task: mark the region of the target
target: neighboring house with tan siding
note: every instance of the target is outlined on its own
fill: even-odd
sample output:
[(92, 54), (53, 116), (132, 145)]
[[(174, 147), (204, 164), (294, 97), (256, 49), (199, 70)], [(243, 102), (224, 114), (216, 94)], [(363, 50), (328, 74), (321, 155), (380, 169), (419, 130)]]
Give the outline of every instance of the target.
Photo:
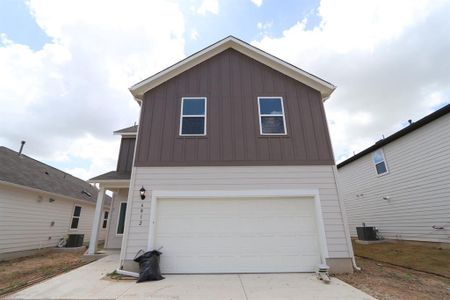
[(411, 124), (390, 136), (383, 139), (367, 149), (344, 161), (338, 165), (338, 170), (340, 186), (345, 202), (351, 235), (356, 237), (356, 227), (364, 223), (368, 226), (375, 226), (385, 238), (390, 239), (410, 240), (449, 243), (450, 238), (450, 104)]
[[(161, 270), (165, 273), (312, 272), (322, 263), (330, 264), (332, 272), (351, 272), (353, 255), (343, 207), (336, 185), (336, 169), (323, 104), (336, 87), (327, 82), (233, 37), (228, 37), (129, 88), (142, 110), (139, 125), (117, 131), (122, 138), (117, 169), (94, 178), (89, 182), (98, 183), (101, 191), (96, 204), (101, 207), (105, 190), (113, 191), (113, 212), (109, 232), (115, 231), (115, 235), (108, 235), (106, 247), (122, 249), (118, 268), (128, 271), (137, 271), (138, 265), (132, 260), (139, 252), (162, 247)], [(95, 242), (91, 242), (89, 253), (95, 254)], [(100, 215), (96, 214), (94, 224), (100, 225)], [(95, 241), (96, 228), (90, 240)]]
[[(37, 250), (56, 246), (59, 240), (67, 234), (85, 234), (84, 241), (88, 243), (92, 227), (92, 221), (94, 216), (95, 206), (98, 190), (87, 182), (19, 153), (4, 147), (0, 147), (0, 260), (30, 254)], [(99, 240), (105, 240), (107, 220), (105, 226), (101, 225)], [(110, 199), (105, 199), (105, 207), (102, 212), (103, 218), (109, 210)]]

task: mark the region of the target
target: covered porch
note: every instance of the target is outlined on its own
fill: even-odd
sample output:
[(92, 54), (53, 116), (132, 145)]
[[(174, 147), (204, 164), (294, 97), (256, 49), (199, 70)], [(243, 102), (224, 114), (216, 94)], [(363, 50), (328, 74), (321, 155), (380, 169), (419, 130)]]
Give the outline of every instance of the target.
[[(99, 231), (106, 226), (106, 233), (104, 245), (104, 248), (109, 250), (113, 249), (117, 250), (121, 249), (123, 233), (124, 233), (128, 195), (131, 173), (129, 172), (122, 172), (112, 171), (90, 179), (89, 182), (98, 185), (99, 191), (96, 203), (96, 208), (92, 225), (92, 230), (87, 255), (93, 255), (98, 254)], [(109, 214), (106, 218), (102, 213), (102, 209), (106, 196), (108, 192), (112, 193), (112, 200), (109, 209)]]

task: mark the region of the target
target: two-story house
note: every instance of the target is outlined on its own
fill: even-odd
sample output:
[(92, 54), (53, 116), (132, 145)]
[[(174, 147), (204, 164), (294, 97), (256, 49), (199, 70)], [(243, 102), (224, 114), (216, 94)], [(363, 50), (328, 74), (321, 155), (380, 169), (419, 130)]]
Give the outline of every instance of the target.
[(398, 240), (407, 240), (438, 243), (450, 243), (450, 104), (447, 105), (415, 122), (411, 121), (409, 125), (389, 136), (380, 140), (371, 146), (342, 162), (337, 166), (341, 189), (348, 217), (351, 235), (356, 236), (356, 228), (364, 223), (368, 226), (374, 226), (385, 239)]
[[(122, 139), (117, 170), (94, 178), (90, 181), (100, 184), (101, 192), (97, 203), (101, 208), (104, 190), (114, 191), (110, 226), (105, 247), (121, 249), (119, 268), (136, 272), (138, 265), (132, 260), (140, 250), (158, 249), (162, 247), (161, 268), (163, 273), (313, 272), (320, 263), (327, 263), (333, 272), (351, 272), (353, 255), (344, 213), (343, 202), (339, 195), (336, 182), (336, 169), (323, 104), (336, 87), (331, 84), (240, 40), (230, 36), (204, 49), (131, 87), (131, 92), (141, 108), (139, 124), (116, 132)], [(94, 225), (90, 253), (95, 253), (95, 240), (98, 227)], [(99, 211), (95, 224), (101, 224)]]

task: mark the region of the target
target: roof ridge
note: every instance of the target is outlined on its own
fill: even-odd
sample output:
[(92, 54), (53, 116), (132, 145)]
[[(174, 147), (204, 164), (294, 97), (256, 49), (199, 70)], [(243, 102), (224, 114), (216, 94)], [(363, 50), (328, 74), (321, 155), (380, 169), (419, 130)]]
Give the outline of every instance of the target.
[(139, 103), (145, 93), (166, 81), (195, 66), (202, 62), (211, 58), (227, 49), (232, 48), (266, 65), (271, 64), (271, 68), (315, 89), (321, 93), (323, 102), (329, 97), (336, 87), (335, 85), (284, 60), (244, 41), (236, 37), (230, 35), (188, 56), (142, 80), (129, 87), (129, 91)]
[(340, 168), (364, 156), (369, 153), (374, 151), (410, 133), (432, 122), (449, 113), (450, 113), (450, 103), (440, 108), (433, 112), (425, 116), (405, 127), (376, 142), (370, 146), (350, 157), (338, 164), (337, 163), (337, 168)]

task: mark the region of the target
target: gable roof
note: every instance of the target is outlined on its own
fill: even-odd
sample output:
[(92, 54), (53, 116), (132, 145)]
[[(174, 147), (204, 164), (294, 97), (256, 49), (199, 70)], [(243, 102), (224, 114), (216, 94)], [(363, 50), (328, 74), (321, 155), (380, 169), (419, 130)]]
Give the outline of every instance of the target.
[[(5, 182), (41, 190), (47, 192), (94, 203), (96, 203), (98, 192), (97, 188), (87, 182), (41, 162), (22, 154), (20, 155), (16, 152), (0, 145), (0, 180)], [(106, 195), (105, 200), (105, 206), (110, 204), (111, 198)]]
[(128, 135), (135, 136), (137, 133), (138, 125), (132, 125), (134, 126), (129, 127), (114, 131), (113, 134), (118, 135)]
[(179, 62), (128, 88), (136, 100), (142, 100), (145, 93), (168, 80), (197, 65), (220, 53), (227, 49), (231, 48), (260, 62), (314, 89), (320, 91), (324, 102), (329, 97), (336, 87), (332, 84), (320, 78), (297, 67), (259, 49), (233, 36), (228, 36)]
[(88, 180), (89, 182), (93, 183), (97, 183), (103, 181), (119, 180), (123, 180), (127, 181), (130, 180), (131, 176), (131, 172), (119, 171), (111, 171), (106, 173), (105, 173), (92, 178)]
[(342, 162), (337, 165), (338, 169), (378, 149), (406, 135), (447, 114), (450, 113), (450, 104), (449, 104), (430, 114), (406, 127), (387, 137), (377, 142), (373, 145)]

